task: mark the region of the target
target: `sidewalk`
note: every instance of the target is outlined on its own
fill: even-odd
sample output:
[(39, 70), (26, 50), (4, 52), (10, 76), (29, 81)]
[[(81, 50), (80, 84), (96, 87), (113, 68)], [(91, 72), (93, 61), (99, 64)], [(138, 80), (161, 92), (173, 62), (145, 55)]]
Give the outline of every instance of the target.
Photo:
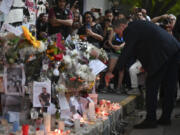
[[(171, 126), (158, 126), (158, 128), (154, 129), (148, 129), (140, 130), (134, 129), (132, 128), (131, 132), (127, 135), (180, 135), (180, 118), (175, 118), (176, 113), (177, 114), (180, 114), (180, 102), (177, 102), (177, 104), (173, 112), (172, 118), (172, 122)], [(160, 117), (161, 113), (161, 109), (158, 109), (157, 113), (157, 117)]]
[[(136, 130), (132, 128), (133, 124), (135, 124), (137, 120), (138, 119), (133, 116), (131, 117), (129, 123), (130, 123), (130, 127), (126, 128), (129, 130), (123, 135), (180, 135), (180, 118), (175, 118), (175, 114), (180, 114), (180, 103), (178, 103), (178, 104), (174, 110), (174, 112), (172, 118), (172, 124), (171, 126), (167, 126), (163, 127), (164, 126), (158, 126), (158, 128), (154, 129)], [(114, 94), (108, 93), (105, 94), (99, 93), (99, 99), (104, 99), (111, 100), (111, 102), (118, 102), (122, 105), (123, 111), (123, 116), (125, 113), (126, 117), (128, 114), (133, 115), (135, 114), (133, 113), (132, 113), (135, 109), (135, 101), (136, 97), (135, 96), (121, 95)], [(161, 111), (159, 108), (157, 112), (158, 117), (160, 116), (161, 112)], [(145, 114), (145, 111), (143, 111), (143, 114)], [(141, 118), (143, 119), (144, 117)], [(140, 120), (137, 121), (140, 121), (141, 119)]]
[[(128, 135), (180, 135), (180, 118), (175, 118), (173, 114), (172, 121), (172, 122), (171, 126), (158, 126), (158, 128), (154, 129), (144, 129), (142, 130), (132, 129), (132, 132)], [(174, 114), (178, 114), (176, 113), (180, 114), (180, 108), (175, 108), (174, 113)]]

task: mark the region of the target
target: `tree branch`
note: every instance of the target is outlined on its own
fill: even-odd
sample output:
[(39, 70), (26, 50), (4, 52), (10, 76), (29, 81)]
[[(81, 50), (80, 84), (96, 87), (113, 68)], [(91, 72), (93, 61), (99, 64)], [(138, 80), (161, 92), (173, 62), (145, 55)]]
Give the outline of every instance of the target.
[(170, 2), (166, 4), (166, 6), (162, 9), (161, 9), (160, 13), (163, 14), (165, 13), (172, 7), (176, 4), (178, 0), (171, 0)]

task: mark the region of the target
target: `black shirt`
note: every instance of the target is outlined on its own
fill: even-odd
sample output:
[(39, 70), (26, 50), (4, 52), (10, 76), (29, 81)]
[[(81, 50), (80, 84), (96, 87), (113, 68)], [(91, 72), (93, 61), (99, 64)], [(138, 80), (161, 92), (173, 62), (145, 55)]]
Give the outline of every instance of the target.
[[(94, 26), (90, 26), (92, 27), (90, 28), (93, 32), (102, 36), (103, 36), (103, 30), (100, 24), (95, 24)], [(91, 43), (97, 47), (100, 47), (101, 43), (102, 42), (90, 36), (88, 36), (87, 39), (87, 41)], [(86, 27), (87, 29), (86, 25), (84, 25), (79, 29), (78, 34), (81, 35), (86, 35)]]

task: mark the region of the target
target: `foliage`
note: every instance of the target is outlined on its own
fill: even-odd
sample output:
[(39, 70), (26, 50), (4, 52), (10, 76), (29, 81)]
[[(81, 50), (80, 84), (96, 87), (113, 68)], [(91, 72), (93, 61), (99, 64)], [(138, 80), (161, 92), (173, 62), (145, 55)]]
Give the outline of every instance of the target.
[(131, 8), (136, 6), (138, 7), (145, 8), (147, 11), (149, 16), (150, 15), (152, 17), (161, 15), (167, 13), (171, 13), (177, 15), (180, 11), (180, 1), (178, 0), (109, 0), (112, 2), (117, 4), (118, 1), (119, 3), (119, 5), (123, 5), (124, 6), (129, 5)]

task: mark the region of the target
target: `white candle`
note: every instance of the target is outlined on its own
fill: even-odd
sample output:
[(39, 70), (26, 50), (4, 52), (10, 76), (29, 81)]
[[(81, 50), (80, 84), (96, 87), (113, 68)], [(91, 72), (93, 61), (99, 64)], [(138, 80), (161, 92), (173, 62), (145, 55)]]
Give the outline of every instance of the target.
[(44, 131), (40, 130), (38, 131), (36, 131), (35, 135), (44, 135)]
[(95, 106), (93, 102), (92, 102), (90, 103), (89, 104), (89, 113), (90, 119), (95, 119)]
[(89, 97), (93, 100), (96, 105), (97, 105), (98, 94), (89, 94)]
[(51, 115), (50, 114), (44, 113), (44, 123), (45, 133), (47, 133), (51, 131)]
[(75, 119), (74, 122), (75, 132), (78, 132), (80, 128), (80, 120), (79, 119)]
[(63, 130), (64, 132), (64, 126), (65, 128), (64, 121), (58, 121), (58, 128), (59, 130)]

